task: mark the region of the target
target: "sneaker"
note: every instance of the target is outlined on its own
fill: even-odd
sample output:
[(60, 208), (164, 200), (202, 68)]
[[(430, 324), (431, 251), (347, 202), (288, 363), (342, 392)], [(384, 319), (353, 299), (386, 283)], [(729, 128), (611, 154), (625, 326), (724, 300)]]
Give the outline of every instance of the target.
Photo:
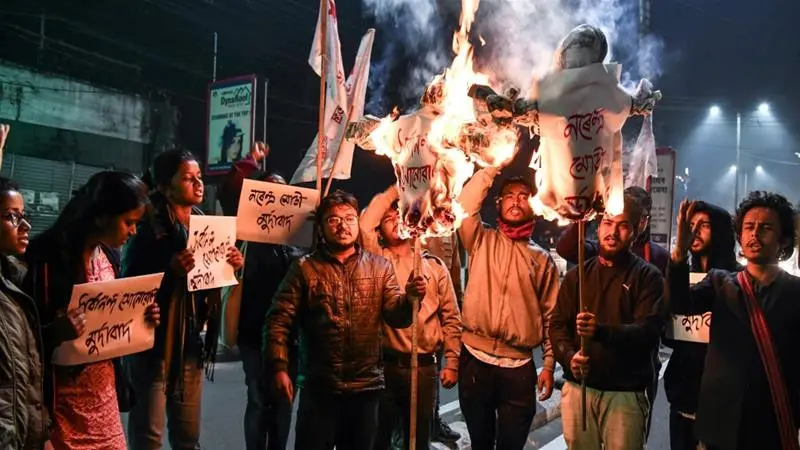
[(432, 440), (439, 442), (446, 443), (453, 443), (457, 442), (460, 437), (460, 434), (451, 429), (449, 425), (442, 421), (437, 421), (434, 425)]

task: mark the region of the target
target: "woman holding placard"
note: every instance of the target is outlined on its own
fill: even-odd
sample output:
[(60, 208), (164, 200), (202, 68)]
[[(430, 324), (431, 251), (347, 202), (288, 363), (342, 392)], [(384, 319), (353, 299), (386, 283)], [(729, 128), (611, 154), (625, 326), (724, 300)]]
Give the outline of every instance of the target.
[[(50, 363), (53, 352), (61, 343), (79, 338), (87, 332), (85, 314), (78, 308), (67, 311), (74, 285), (112, 280), (118, 277), (120, 265), (117, 249), (136, 233), (136, 226), (149, 208), (146, 185), (135, 176), (123, 172), (105, 171), (92, 176), (84, 187), (78, 190), (59, 216), (54, 225), (32, 241), (26, 256), (29, 268), (24, 286), (38, 304), (41, 317), (46, 379), (50, 376), (53, 381), (44, 382), (45, 392), (53, 417), (51, 439), (53, 447), (77, 450), (125, 450), (126, 444), (120, 418), (120, 409), (126, 409), (129, 399), (118, 359), (71, 366), (58, 366)], [(159, 309), (155, 303), (148, 307), (145, 313), (149, 323), (155, 327), (159, 322)]]
[[(128, 357), (131, 380), (136, 394), (136, 402), (129, 417), (128, 434), (131, 449), (161, 449), (165, 415), (168, 416), (169, 442), (174, 450), (199, 449), (200, 420), (203, 366), (212, 377), (219, 329), (220, 288), (188, 293), (186, 275), (195, 265), (194, 256), (187, 248), (190, 215), (202, 214), (198, 207), (203, 202), (204, 186), (198, 161), (191, 153), (175, 150), (160, 153), (153, 163), (152, 177), (156, 190), (151, 197), (155, 213), (152, 218), (140, 224), (139, 232), (124, 250), (124, 273), (126, 277), (162, 272), (166, 272), (156, 299), (165, 313), (164, 325), (157, 328), (154, 349)], [(243, 264), (242, 254), (232, 245), (227, 252), (227, 261), (237, 271)], [(207, 328), (204, 342), (200, 334), (206, 323)]]

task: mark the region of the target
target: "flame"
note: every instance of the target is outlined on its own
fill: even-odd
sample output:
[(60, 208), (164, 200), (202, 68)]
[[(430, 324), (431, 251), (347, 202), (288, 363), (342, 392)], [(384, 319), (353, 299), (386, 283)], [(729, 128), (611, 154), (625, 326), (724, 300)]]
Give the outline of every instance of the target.
[[(479, 6), (479, 0), (463, 0), (459, 30), (454, 34), (452, 46), (455, 56), (450, 67), (433, 79), (426, 88), (421, 110), (399, 118), (396, 112), (382, 119), (369, 136), (378, 153), (391, 158), (397, 174), (401, 194), (399, 204), (403, 221), (400, 230), (401, 237), (417, 237), (448, 236), (458, 228), (466, 213), (456, 200), (464, 184), (474, 173), (474, 165), (499, 167), (514, 156), (518, 138), (515, 128), (497, 126), (490, 117), (478, 116), (474, 101), (467, 93), (473, 84), (490, 85), (490, 74), (475, 72), (473, 65), (473, 48), (469, 41), (469, 34)], [(419, 143), (414, 148), (414, 142), (399, 142), (398, 120), (402, 123), (410, 123), (421, 127), (426, 137), (425, 144), (435, 159), (424, 195), (419, 192), (405, 195), (401, 179), (403, 169), (415, 164), (418, 169), (421, 162)]]

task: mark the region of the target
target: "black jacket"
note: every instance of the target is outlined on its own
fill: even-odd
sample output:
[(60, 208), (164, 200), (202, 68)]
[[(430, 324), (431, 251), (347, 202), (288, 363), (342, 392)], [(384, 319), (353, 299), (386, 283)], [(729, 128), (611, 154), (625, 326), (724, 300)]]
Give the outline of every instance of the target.
[[(654, 363), (654, 355), (658, 352), (659, 340), (665, 321), (665, 313), (663, 301), (664, 279), (656, 267), (627, 252), (623, 257), (619, 258), (614, 267), (602, 267), (596, 257), (587, 261), (585, 270), (586, 288), (584, 293), (588, 310), (595, 314), (598, 325), (597, 331), (588, 345), (589, 367), (587, 386), (604, 391), (644, 391), (657, 376), (657, 369)], [(567, 273), (559, 291), (558, 301), (550, 324), (550, 335), (556, 359), (564, 368), (565, 378), (575, 383), (579, 380), (570, 372), (570, 360), (580, 349), (580, 339), (576, 331), (576, 317), (579, 311), (579, 302), (577, 286), (578, 273), (576, 267)]]
[[(696, 410), (707, 345), (702, 343), (680, 341), (664, 338), (662, 342), (673, 349), (671, 357), (664, 375), (664, 386), (666, 395), (672, 409), (685, 413), (693, 414)], [(705, 202), (698, 202), (695, 211), (706, 213), (710, 218), (712, 240), (708, 258), (708, 269), (720, 269), (736, 272), (743, 270), (736, 260), (735, 249), (735, 237), (732, 217), (728, 212), (721, 208)], [(690, 264), (691, 272), (707, 272), (701, 265), (699, 257), (692, 257)], [(672, 292), (672, 296), (681, 294)], [(671, 314), (675, 313), (670, 306)]]
[(342, 393), (384, 389), (384, 381), (381, 350), (383, 321), (396, 328), (405, 328), (411, 325), (412, 315), (411, 303), (400, 289), (391, 263), (383, 257), (359, 250), (343, 264), (322, 249), (301, 258), (292, 264), (275, 297), (267, 318), (265, 337), (267, 361), (275, 371), (286, 370), (289, 362), (290, 332), (295, 323), (300, 323), (303, 351), (306, 356), (304, 367), (304, 389), (330, 393)]
[(263, 332), (267, 313), (274, 295), (278, 289), (292, 262), (301, 255), (300, 250), (288, 246), (262, 243), (248, 242), (246, 247), (240, 316), (238, 331), (238, 342), (253, 347), (258, 347), (262, 346)]
[(14, 260), (5, 256), (0, 256), (0, 388), (0, 448), (18, 450), (38, 450), (47, 438), (48, 415), (43, 403), (43, 367), (41, 355), (42, 347), (38, 311), (33, 299), (19, 289), (24, 271)]
[[(697, 438), (708, 445), (725, 449), (780, 450), (780, 442), (767, 379), (751, 329), (744, 296), (734, 272), (711, 270), (704, 280), (689, 288), (689, 264), (671, 264), (669, 275), (672, 310), (676, 314), (693, 315), (711, 311), (712, 315), (712, 326), (701, 384), (696, 415), (695, 431)], [(754, 288), (764, 308), (764, 314), (771, 332), (789, 394), (795, 422), (800, 427), (800, 361), (797, 357), (796, 346), (800, 339), (800, 279), (782, 272), (773, 284), (763, 290)]]

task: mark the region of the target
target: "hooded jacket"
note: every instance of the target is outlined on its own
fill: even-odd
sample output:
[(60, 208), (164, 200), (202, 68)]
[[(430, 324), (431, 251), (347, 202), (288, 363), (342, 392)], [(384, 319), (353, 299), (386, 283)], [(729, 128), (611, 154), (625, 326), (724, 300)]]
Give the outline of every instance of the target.
[[(689, 414), (694, 414), (696, 410), (703, 370), (706, 356), (707, 344), (674, 340), (664, 338), (664, 344), (674, 349), (664, 376), (665, 392), (672, 408), (682, 413)], [(720, 269), (733, 272), (738, 272), (742, 269), (736, 260), (734, 224), (731, 215), (723, 209), (715, 205), (704, 202), (698, 202), (695, 212), (703, 212), (709, 215), (712, 237), (708, 259), (708, 265), (707, 270)], [(702, 267), (700, 258), (693, 254), (690, 263), (690, 272), (706, 272)]]
[(47, 438), (47, 410), (43, 404), (43, 366), (41, 357), (42, 345), (38, 310), (33, 299), (19, 289), (25, 271), (11, 258), (0, 256), (0, 387), (0, 448), (11, 449), (38, 450)]

